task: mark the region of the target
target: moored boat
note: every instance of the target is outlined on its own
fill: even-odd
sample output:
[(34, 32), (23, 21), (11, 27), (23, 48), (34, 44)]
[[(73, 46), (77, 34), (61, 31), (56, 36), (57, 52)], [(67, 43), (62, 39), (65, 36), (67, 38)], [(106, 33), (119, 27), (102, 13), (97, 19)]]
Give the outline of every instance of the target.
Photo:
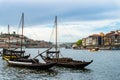
[[(39, 60), (37, 59), (35, 59), (36, 57), (35, 58), (31, 59), (25, 58), (28, 57), (24, 55), (25, 51), (24, 52), (22, 48), (23, 42), (23, 37), (24, 39), (23, 32), (23, 27), (24, 21), (23, 23), (24, 19), (24, 15), (22, 12), (22, 19), (21, 17), (22, 21), (22, 28), (21, 43), (21, 49), (20, 47), (21, 50), (20, 51), (10, 50), (6, 50), (5, 49), (7, 56), (9, 52), (10, 56), (10, 58), (9, 59), (5, 57), (4, 58), (7, 62), (9, 66), (17, 67), (21, 67), (25, 68), (34, 69), (44, 70), (48, 69), (52, 67), (56, 64), (55, 62), (43, 63), (39, 62)], [(16, 56), (18, 58), (12, 58), (12, 56)], [(20, 57), (17, 56), (21, 55), (20, 56)], [(21, 54), (16, 54), (19, 53)]]
[(6, 59), (15, 58), (13, 59), (18, 58), (29, 58), (30, 57), (30, 53), (29, 55), (22, 55), (26, 52), (24, 51), (19, 51), (6, 49), (3, 49), (2, 53), (1, 54), (3, 59), (8, 58)]
[(7, 62), (9, 66), (15, 67), (19, 67), (31, 69), (45, 70), (49, 69), (55, 65), (56, 63), (51, 62), (49, 63), (40, 63), (38, 59), (5, 59)]
[(89, 65), (89, 64), (93, 62), (93, 60), (92, 60), (89, 62), (82, 61), (74, 60), (71, 58), (45, 58), (43, 59), (47, 62), (56, 62), (57, 63), (56, 66), (70, 68), (75, 68), (80, 69), (84, 68)]
[(3, 59), (6, 58), (8, 59), (13, 58), (29, 58), (30, 57), (30, 53), (29, 55), (25, 55), (24, 56), (25, 52), (23, 49), (23, 41), (24, 37), (23, 34), (24, 20), (24, 13), (22, 13), (20, 24), (22, 21), (22, 33), (20, 39), (21, 37), (20, 46), (20, 50), (15, 50), (18, 48), (12, 49), (11, 50), (10, 43), (10, 37), (9, 24), (8, 27), (8, 40), (9, 38), (8, 43), (8, 48), (3, 48), (2, 53), (1, 54)]
[(45, 62), (56, 62), (57, 63), (56, 66), (62, 67), (75, 68), (84, 68), (93, 62), (93, 60), (89, 61), (90, 62), (82, 61), (74, 60), (71, 58), (62, 57), (61, 59), (60, 54), (60, 50), (58, 50), (57, 39), (57, 17), (56, 15), (55, 20), (56, 32), (56, 36), (55, 41), (56, 39), (55, 50), (53, 51), (52, 52), (51, 48), (47, 50), (46, 50), (45, 54), (46, 52), (46, 56), (41, 55), (44, 53), (39, 54)]
[(88, 49), (90, 50), (88, 51), (94, 52), (99, 51), (99, 48), (97, 47), (95, 48)]

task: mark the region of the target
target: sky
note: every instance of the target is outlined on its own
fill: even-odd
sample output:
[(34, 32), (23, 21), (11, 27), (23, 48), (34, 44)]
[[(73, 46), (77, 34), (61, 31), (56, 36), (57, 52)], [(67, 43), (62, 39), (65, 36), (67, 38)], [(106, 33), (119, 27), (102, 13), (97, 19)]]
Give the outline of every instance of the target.
[(58, 18), (58, 38), (59, 42), (75, 42), (80, 39), (87, 37), (92, 34), (99, 34), (100, 32), (107, 33), (114, 30), (120, 30), (120, 0), (0, 0), (0, 32), (5, 33), (7, 33), (8, 28), (7, 30), (8, 23), (10, 26), (10, 32), (17, 31), (15, 32), (21, 34), (21, 31), (19, 30), (19, 26), (22, 13), (24, 13), (24, 35), (32, 39), (37, 40), (54, 41), (54, 35), (51, 37), (52, 32), (54, 34), (53, 30), (55, 17), (56, 15)]

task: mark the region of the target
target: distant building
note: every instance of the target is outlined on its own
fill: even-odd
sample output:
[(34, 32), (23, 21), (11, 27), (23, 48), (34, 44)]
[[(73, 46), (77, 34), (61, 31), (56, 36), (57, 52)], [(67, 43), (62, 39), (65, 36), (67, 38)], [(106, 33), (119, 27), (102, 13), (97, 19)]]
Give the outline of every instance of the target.
[(120, 46), (120, 31), (116, 30), (118, 31), (111, 31), (111, 32), (106, 34), (104, 37), (104, 45), (109, 46), (109, 45), (114, 46)]
[(5, 42), (6, 38), (0, 38), (0, 47), (6, 47), (8, 45), (5, 45)]
[(83, 47), (89, 47), (87, 48), (94, 47), (99, 47), (103, 48), (106, 47), (108, 49), (119, 48), (120, 50), (120, 30), (115, 30), (117, 31), (112, 31), (108, 33), (105, 34), (101, 32), (100, 34), (94, 34), (82, 39), (82, 43)]
[(93, 34), (92, 36), (91, 34), (92, 40), (92, 45), (95, 46), (100, 46), (101, 44), (101, 35), (97, 34)]
[(18, 34), (12, 33), (14, 34), (9, 34), (3, 33), (5, 34), (1, 33), (0, 38), (0, 47), (2, 47), (2, 48), (10, 46), (11, 47), (20, 47), (21, 46), (21, 42), (22, 42), (22, 46), (30, 48), (36, 48), (40, 47), (41, 48), (45, 48), (51, 46), (52, 46), (52, 44), (48, 42), (42, 41), (44, 40), (41, 41), (30, 39), (25, 36), (22, 36)]
[(84, 38), (82, 40), (82, 45), (85, 46), (100, 46), (101, 44), (101, 36), (98, 34), (94, 34), (92, 35), (88, 36), (90, 37)]
[(83, 38), (82, 41), (82, 46), (84, 46), (85, 48), (86, 44), (86, 38)]

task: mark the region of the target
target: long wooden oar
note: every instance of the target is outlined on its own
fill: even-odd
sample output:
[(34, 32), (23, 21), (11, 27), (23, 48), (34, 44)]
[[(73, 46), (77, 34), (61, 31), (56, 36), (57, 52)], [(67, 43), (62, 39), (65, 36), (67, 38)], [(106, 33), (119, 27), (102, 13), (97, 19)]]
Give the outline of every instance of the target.
[(46, 52), (50, 50), (51, 49), (53, 48), (51, 46), (50, 48), (40, 53), (37, 53), (39, 54), (32, 59), (34, 59)]

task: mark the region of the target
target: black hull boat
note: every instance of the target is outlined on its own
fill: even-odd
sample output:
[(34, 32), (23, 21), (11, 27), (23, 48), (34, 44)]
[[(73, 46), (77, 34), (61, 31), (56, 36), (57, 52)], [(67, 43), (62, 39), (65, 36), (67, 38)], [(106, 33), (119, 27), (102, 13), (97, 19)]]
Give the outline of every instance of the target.
[(3, 59), (8, 58), (6, 59), (15, 58), (13, 59), (18, 58), (29, 58), (30, 57), (30, 53), (29, 55), (22, 55), (26, 52), (24, 51), (18, 51), (6, 49), (3, 49), (2, 53), (1, 54)]
[[(64, 58), (66, 57), (62, 58), (59, 57), (55, 58), (52, 57), (56, 57), (52, 54), (59, 54), (60, 51), (48, 51), (52, 48), (50, 48), (48, 49), (40, 54), (39, 54), (43, 60), (47, 63), (56, 63), (56, 65), (54, 66), (63, 67), (69, 68), (82, 69), (84, 68), (93, 62), (93, 60), (89, 61), (89, 62), (77, 60), (73, 60), (72, 58)], [(44, 53), (45, 53), (46, 51), (46, 56), (41, 55)]]
[(11, 60), (6, 59), (7, 62), (9, 66), (15, 67), (19, 67), (31, 69), (44, 70), (50, 69), (52, 67), (57, 63), (40, 63), (38, 59), (9, 59)]
[[(25, 51), (23, 49), (23, 39), (25, 39), (24, 35), (23, 34), (24, 20), (24, 14), (23, 12), (21, 18), (20, 23), (22, 23), (22, 33), (20, 37), (18, 37), (22, 40), (19, 42), (15, 42), (17, 43), (15, 44), (20, 43), (20, 50), (15, 50), (19, 47), (16, 47), (16, 48), (12, 50), (11, 47), (10, 43), (11, 45), (10, 41), (10, 37), (9, 24), (8, 27), (8, 46), (5, 50), (5, 48), (3, 48), (2, 55), (3, 59), (8, 58), (6, 59), (15, 58), (29, 58), (30, 57), (30, 53), (29, 55), (24, 55)], [(19, 26), (20, 26), (20, 25), (19, 24)]]
[(56, 66), (70, 68), (75, 68), (80, 69), (84, 68), (93, 62), (93, 60), (89, 61), (91, 62), (80, 61), (74, 60), (71, 58), (45, 58), (43, 59), (47, 62), (56, 62)]
[(59, 56), (60, 52), (58, 49), (58, 45), (57, 42), (58, 44), (57, 39), (57, 15), (55, 18), (55, 24), (56, 38), (55, 36), (56, 43), (54, 47), (55, 47), (55, 50), (52, 50), (50, 51), (51, 48), (47, 50), (46, 51), (46, 56), (41, 55), (44, 53), (44, 52), (40, 54), (40, 55), (45, 62), (56, 62), (56, 66), (62, 67), (75, 68), (84, 68), (93, 62), (93, 60), (89, 61), (90, 62), (80, 61), (74, 60), (71, 58), (60, 58), (60, 54)]

